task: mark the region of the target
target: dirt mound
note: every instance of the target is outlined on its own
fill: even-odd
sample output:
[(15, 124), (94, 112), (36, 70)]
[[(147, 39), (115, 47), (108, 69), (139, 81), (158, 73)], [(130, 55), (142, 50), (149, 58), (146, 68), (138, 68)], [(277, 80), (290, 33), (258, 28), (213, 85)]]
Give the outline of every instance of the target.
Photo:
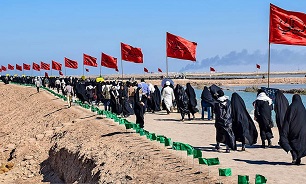
[(110, 120), (101, 117), (89, 111), (76, 106), (69, 109), (62, 100), (55, 97), (44, 91), (37, 93), (34, 88), (15, 85), (4, 85), (0, 83), (0, 95), (2, 100), (0, 102), (0, 115), (1, 119), (0, 124), (0, 136), (2, 140), (0, 144), (0, 162), (4, 163), (9, 160), (15, 165), (11, 170), (0, 175), (0, 182), (7, 183), (37, 183), (41, 182), (62, 183), (71, 183), (75, 182), (80, 183), (203, 183), (203, 181), (208, 181), (206, 174), (199, 174), (197, 170), (189, 167), (179, 158), (172, 151), (167, 149), (159, 144), (150, 142), (146, 139), (132, 132), (128, 132), (122, 127)]

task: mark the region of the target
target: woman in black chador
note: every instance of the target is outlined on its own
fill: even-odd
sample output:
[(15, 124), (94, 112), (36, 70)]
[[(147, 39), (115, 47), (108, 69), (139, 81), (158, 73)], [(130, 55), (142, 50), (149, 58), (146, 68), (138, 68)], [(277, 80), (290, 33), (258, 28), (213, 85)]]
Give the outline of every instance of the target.
[(119, 99), (119, 104), (121, 105), (122, 109), (122, 115), (125, 117), (127, 117), (134, 114), (134, 112), (129, 103), (128, 102), (128, 94), (127, 87), (123, 84), (121, 84), (120, 87), (119, 91), (118, 89)]
[(291, 151), (292, 159), (292, 163), (298, 165), (302, 164), (301, 163), (301, 158), (305, 156), (306, 156), (306, 115), (305, 108), (302, 102), (301, 97), (297, 94), (295, 94), (292, 98), (292, 102), (288, 108), (286, 112), (282, 128), (280, 142), (281, 147), (287, 152)]
[(139, 124), (140, 128), (144, 128), (144, 101), (143, 103), (141, 96), (142, 98), (142, 91), (141, 87), (138, 87), (136, 90), (134, 97), (134, 112), (136, 116), (136, 124)]
[(287, 99), (284, 95), (279, 89), (276, 93), (274, 108), (274, 109), (276, 116), (276, 123), (279, 131), (279, 135), (280, 135), (284, 120), (285, 114), (289, 105), (289, 103)]
[(227, 98), (229, 97), (225, 96), (223, 91), (219, 89), (218, 94), (218, 100), (217, 98), (218, 103), (215, 104), (215, 118), (216, 138), (217, 144), (215, 149), (220, 150), (220, 143), (222, 143), (226, 144), (226, 152), (229, 153), (231, 148), (232, 150), (236, 150), (236, 146), (235, 137), (232, 128), (232, 124), (231, 105), (231, 101)]
[(273, 138), (271, 127), (273, 127), (271, 114), (272, 108), (272, 99), (269, 98), (263, 90), (259, 89), (258, 91), (256, 100), (253, 103), (253, 104), (255, 108), (254, 117), (257, 122), (258, 122), (260, 130), (260, 135), (262, 142), (262, 148), (265, 148), (265, 140), (269, 141), (268, 142), (268, 147), (271, 147), (272, 145), (271, 139)]
[(189, 112), (192, 114), (193, 118), (194, 119), (195, 119), (195, 115), (194, 114), (199, 111), (198, 110), (196, 107), (197, 105), (196, 95), (194, 90), (190, 83), (187, 83), (186, 86), (186, 90), (185, 90), (187, 95), (189, 99), (188, 106)]
[(157, 111), (161, 111), (160, 104), (161, 106), (161, 94), (159, 89), (157, 85), (154, 85), (154, 89), (155, 89), (153, 94), (151, 94), (152, 100), (152, 111), (153, 113)]
[(177, 87), (177, 107), (181, 115), (181, 121), (185, 121), (184, 120), (186, 113), (190, 119), (190, 113), (188, 107), (188, 97), (184, 89), (181, 85), (178, 84)]
[(256, 144), (258, 135), (255, 125), (253, 121), (246, 108), (245, 104), (243, 100), (237, 93), (233, 93), (231, 98), (232, 116), (232, 124), (233, 124), (232, 128), (235, 136), (235, 140), (242, 143), (242, 151), (245, 151), (245, 144), (251, 145)]

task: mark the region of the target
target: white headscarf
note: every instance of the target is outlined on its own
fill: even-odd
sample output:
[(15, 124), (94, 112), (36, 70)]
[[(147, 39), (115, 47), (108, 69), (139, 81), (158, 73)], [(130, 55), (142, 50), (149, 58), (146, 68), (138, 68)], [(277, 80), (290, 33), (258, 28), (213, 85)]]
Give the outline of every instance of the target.
[(259, 93), (256, 99), (257, 100), (268, 101), (269, 105), (272, 105), (272, 99), (267, 96), (265, 92), (261, 92), (260, 95)]

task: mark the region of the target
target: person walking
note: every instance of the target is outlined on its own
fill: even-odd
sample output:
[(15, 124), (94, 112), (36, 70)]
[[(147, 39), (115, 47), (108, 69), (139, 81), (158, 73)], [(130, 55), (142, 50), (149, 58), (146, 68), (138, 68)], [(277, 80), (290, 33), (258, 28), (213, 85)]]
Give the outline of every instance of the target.
[(230, 153), (230, 149), (235, 150), (236, 150), (236, 144), (234, 132), (233, 133), (232, 126), (231, 101), (229, 100), (227, 96), (225, 96), (223, 91), (221, 90), (220, 90), (216, 93), (218, 94), (218, 98), (217, 99), (218, 103), (215, 104), (215, 119), (216, 137), (216, 141), (217, 143), (215, 148), (219, 151), (221, 149), (220, 144), (220, 143), (224, 143), (226, 146), (226, 153)]
[(184, 90), (183, 86), (182, 86), (178, 84), (176, 87), (177, 87), (177, 100), (176, 98), (177, 103), (177, 107), (181, 115), (181, 121), (185, 122), (184, 121), (185, 115), (187, 114), (190, 119), (190, 112), (188, 108), (188, 102), (189, 100), (185, 90)]
[(201, 99), (202, 113), (201, 119), (204, 120), (204, 112), (207, 111), (207, 119), (210, 120), (212, 119), (211, 112), (212, 114), (212, 108), (214, 108), (214, 105), (216, 102), (213, 98), (210, 91), (209, 90), (207, 86), (204, 86), (204, 88), (201, 95)]
[(306, 122), (305, 124), (306, 117), (306, 113), (305, 108), (302, 102), (300, 95), (296, 94), (292, 96), (292, 102), (288, 108), (285, 115), (283, 124), (281, 128), (280, 146), (281, 146), (288, 154), (289, 150), (292, 156), (292, 164), (299, 165), (301, 164), (301, 158), (305, 156), (306, 156)]
[(166, 108), (167, 114), (170, 114), (171, 110), (171, 109), (173, 106), (173, 102), (175, 99), (174, 92), (172, 88), (170, 87), (170, 83), (171, 82), (167, 81), (165, 83), (166, 88), (165, 86), (164, 89), (162, 91), (161, 99), (165, 108)]
[(35, 85), (37, 89), (37, 93), (39, 93), (40, 85), (41, 87), (41, 82), (39, 78), (35, 78)]
[(256, 100), (253, 102), (254, 108), (255, 106), (254, 119), (258, 122), (260, 130), (260, 135), (262, 142), (262, 148), (266, 148), (265, 140), (269, 141), (268, 142), (268, 147), (271, 147), (272, 145), (271, 139), (273, 138), (273, 134), (271, 129), (272, 125), (273, 127), (271, 114), (272, 108), (272, 101), (262, 89), (259, 89), (258, 91)]
[(139, 86), (136, 90), (135, 94), (134, 95), (134, 110), (136, 117), (136, 123), (137, 125), (138, 123), (140, 128), (144, 128), (144, 105), (145, 105), (142, 98), (143, 97), (142, 93), (143, 94), (141, 86), (140, 88)]
[[(189, 100), (188, 103), (188, 108), (191, 115), (192, 113), (192, 119), (195, 119), (195, 113), (199, 111), (196, 106), (197, 106), (197, 104), (196, 95), (194, 90), (190, 83), (187, 83), (186, 86), (186, 90), (185, 90)], [(191, 119), (190, 116), (189, 119)]]
[(70, 83), (71, 82), (67, 82), (67, 85), (65, 87), (65, 91), (67, 98), (68, 108), (72, 107), (71, 106), (72, 99), (73, 93), (73, 88)]
[(245, 146), (246, 144), (251, 145), (256, 144), (258, 136), (258, 133), (253, 120), (250, 115), (246, 108), (245, 104), (242, 98), (235, 92), (236, 93), (233, 93), (231, 98), (232, 118), (232, 128), (235, 136), (235, 140), (242, 143), (242, 151), (245, 151)]

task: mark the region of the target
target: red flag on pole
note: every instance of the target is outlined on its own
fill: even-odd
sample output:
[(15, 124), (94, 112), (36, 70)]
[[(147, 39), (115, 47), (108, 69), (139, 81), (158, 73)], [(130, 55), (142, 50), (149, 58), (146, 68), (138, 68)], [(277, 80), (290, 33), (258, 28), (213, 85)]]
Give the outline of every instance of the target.
[(14, 66), (9, 64), (8, 65), (8, 69), (10, 70), (14, 70)]
[(17, 64), (16, 65), (16, 70), (22, 71), (22, 66)]
[(163, 71), (159, 68), (158, 67), (158, 72), (162, 72)]
[(87, 68), (84, 69), (86, 70), (84, 71), (89, 72), (89, 69)]
[(62, 64), (53, 60), (52, 61), (52, 69), (54, 70), (58, 70), (59, 72), (62, 68)]
[(2, 71), (7, 71), (7, 68), (5, 66), (1, 66)]
[(118, 73), (117, 58), (115, 58), (106, 54), (102, 53), (101, 58), (101, 65), (106, 67), (115, 69)]
[(59, 75), (63, 76), (63, 75), (62, 71), (59, 71)]
[(144, 68), (144, 72), (148, 73), (149, 72), (147, 68), (145, 66)]
[(44, 70), (50, 70), (50, 64), (45, 63), (41, 61), (41, 65), (40, 68)]
[(212, 67), (210, 67), (210, 71), (213, 72), (215, 72), (215, 69)]
[(167, 57), (169, 57), (187, 60), (196, 61), (196, 49), (197, 43), (189, 41), (181, 37), (171, 34), (167, 32), (166, 38), (167, 46), (166, 44), (167, 50)]
[(49, 77), (47, 72), (45, 72), (45, 77), (48, 78)]
[(256, 68), (259, 69), (260, 69), (260, 65), (258, 64), (256, 64)]
[(276, 6), (272, 4), (270, 4), (270, 25), (269, 42), (272, 43), (277, 44), (298, 45), (306, 45), (306, 28), (305, 24), (306, 20), (306, 14), (298, 12), (288, 11), (287, 11)]
[(143, 63), (143, 56), (142, 52), (140, 48), (133, 47), (129, 45), (122, 43), (121, 44), (121, 54), (122, 60), (128, 61), (136, 63)]
[(30, 70), (31, 68), (32, 67), (28, 64), (23, 63), (23, 69), (26, 70)]
[(65, 62), (65, 67), (72, 68), (73, 69), (77, 69), (78, 67), (78, 62), (67, 58), (66, 57), (64, 58)]
[(40, 71), (40, 65), (33, 62), (33, 66), (32, 64), (33, 70)]
[(83, 64), (86, 65), (90, 66), (97, 67), (97, 58), (91, 56), (86, 54), (83, 54)]

